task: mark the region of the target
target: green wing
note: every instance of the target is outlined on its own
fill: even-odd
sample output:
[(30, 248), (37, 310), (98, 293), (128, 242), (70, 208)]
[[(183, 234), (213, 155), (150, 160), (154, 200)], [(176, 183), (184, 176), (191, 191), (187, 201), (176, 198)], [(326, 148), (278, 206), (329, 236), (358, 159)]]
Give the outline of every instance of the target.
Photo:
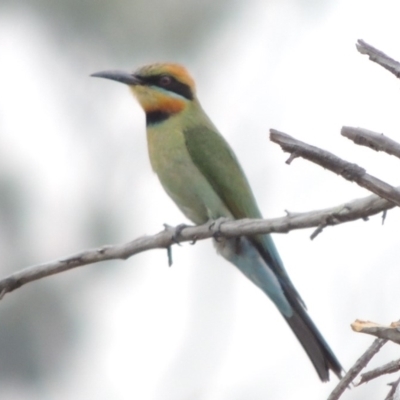
[[(202, 126), (198, 128), (192, 128), (184, 131), (185, 142), (189, 153), (193, 161), (196, 166), (209, 182), (236, 219), (247, 218), (262, 218), (249, 184), (239, 163), (235, 155), (229, 145), (219, 133), (209, 128)], [(284, 288), (286, 295), (299, 302), (305, 307), (304, 303), (291, 282), (281, 260), (278, 252), (270, 235), (258, 235), (250, 238), (253, 243), (272, 270), (276, 273)]]
[(247, 218), (261, 218), (261, 214), (257, 206), (255, 199), (248, 182), (240, 165), (235, 155), (229, 145), (219, 133), (205, 126), (184, 130), (185, 143), (188, 151), (194, 163), (210, 184), (236, 219)]

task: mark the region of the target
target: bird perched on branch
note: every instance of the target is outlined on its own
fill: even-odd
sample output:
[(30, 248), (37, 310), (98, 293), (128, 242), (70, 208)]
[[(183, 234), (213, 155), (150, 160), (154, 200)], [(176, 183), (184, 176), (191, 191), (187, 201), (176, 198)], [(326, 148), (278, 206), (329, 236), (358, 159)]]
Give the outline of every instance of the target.
[[(182, 65), (158, 63), (142, 67), (133, 73), (117, 71), (96, 72), (93, 76), (114, 80), (128, 85), (142, 107), (146, 115), (148, 148), (151, 164), (163, 187), (185, 216), (196, 224), (201, 224), (221, 218), (239, 219), (244, 218), (262, 218), (251, 188), (233, 151), (203, 110), (196, 96), (195, 82)], [(322, 381), (328, 381), (330, 369), (340, 378), (342, 371), (342, 367), (307, 313), (305, 305), (288, 276), (270, 234), (233, 238), (220, 238), (214, 241), (218, 252), (225, 258), (232, 263), (272, 300), (302, 345)]]

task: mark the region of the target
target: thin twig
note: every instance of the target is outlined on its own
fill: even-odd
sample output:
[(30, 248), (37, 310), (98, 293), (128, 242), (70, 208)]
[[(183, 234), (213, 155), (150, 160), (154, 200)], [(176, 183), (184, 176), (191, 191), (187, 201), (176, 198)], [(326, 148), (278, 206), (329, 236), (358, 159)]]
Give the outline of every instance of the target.
[(385, 152), (390, 155), (393, 155), (400, 158), (400, 143), (399, 143), (388, 137), (378, 133), (365, 129), (346, 126), (342, 126), (341, 135), (350, 139), (356, 144), (368, 147), (376, 151), (381, 151)]
[(371, 346), (367, 350), (356, 362), (341, 380), (335, 388), (331, 393), (327, 400), (337, 400), (350, 385), (355, 378), (360, 372), (387, 341), (384, 339), (375, 339)]
[(400, 344), (400, 330), (399, 332), (400, 325), (399, 321), (391, 323), (390, 326), (386, 326), (369, 321), (356, 320), (351, 326), (354, 331), (367, 334), (372, 335), (376, 337), (391, 341), (395, 343)]
[(290, 161), (295, 157), (301, 157), (332, 171), (350, 181), (356, 182), (359, 186), (363, 187), (380, 196), (400, 206), (400, 191), (383, 181), (366, 173), (365, 169), (344, 160), (327, 151), (300, 141), (282, 132), (272, 129), (270, 129), (270, 140), (279, 144), (283, 151), (291, 153)]
[(394, 373), (400, 370), (400, 359), (393, 361), (367, 372), (363, 373), (360, 377), (360, 381), (355, 384), (357, 386), (370, 381), (379, 377), (386, 374)]
[(398, 78), (400, 77), (400, 63), (386, 55), (386, 54), (370, 45), (363, 40), (359, 39), (356, 45), (357, 50), (362, 54), (368, 55), (370, 60), (380, 65), (392, 73)]
[(385, 398), (384, 400), (400, 400), (400, 378), (395, 381), (387, 385), (391, 386), (391, 388), (388, 394)]

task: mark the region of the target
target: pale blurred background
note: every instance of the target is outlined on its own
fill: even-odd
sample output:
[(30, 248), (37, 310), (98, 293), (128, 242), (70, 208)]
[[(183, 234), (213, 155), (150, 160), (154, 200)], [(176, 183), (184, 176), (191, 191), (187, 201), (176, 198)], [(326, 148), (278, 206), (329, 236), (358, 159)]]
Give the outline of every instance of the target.
[[(256, 0), (156, 1), (1, 0), (0, 7), (0, 267), (1, 277), (30, 265), (56, 259), (86, 248), (126, 241), (162, 230), (162, 223), (176, 224), (187, 222), (164, 193), (148, 163), (143, 113), (124, 85), (88, 77), (91, 73), (107, 69), (132, 69), (154, 60), (183, 62), (195, 76), (202, 105), (236, 151), (266, 217), (282, 216), (285, 209), (296, 212), (333, 206), (369, 194), (364, 190), (300, 158), (286, 166), (287, 155), (268, 140), (268, 128), (277, 128), (359, 164), (389, 183), (398, 184), (399, 160), (354, 145), (339, 135), (341, 125), (361, 126), (400, 139), (399, 81), (354, 49), (359, 37), (400, 60), (400, 3), (396, 0), (365, 1), (359, 0)], [(166, 251), (150, 251), (123, 262), (110, 262), (89, 266), (30, 284), (5, 297), (0, 303), (0, 398), (9, 400), (86, 399), (194, 400), (325, 399), (337, 381), (322, 385), (302, 349), (269, 299), (228, 263), (217, 256), (209, 240), (173, 248), (174, 266), (168, 269)], [(393, 210), (382, 227), (380, 217), (327, 229), (316, 240), (310, 241), (311, 230), (274, 236), (283, 260), (310, 313), (345, 368), (349, 368), (373, 339), (353, 332), (348, 325), (357, 317), (387, 323), (398, 319), (400, 265), (399, 210)], [(342, 399), (383, 399), (392, 376), (350, 391)], [(399, 347), (388, 345), (371, 367), (399, 357)]]

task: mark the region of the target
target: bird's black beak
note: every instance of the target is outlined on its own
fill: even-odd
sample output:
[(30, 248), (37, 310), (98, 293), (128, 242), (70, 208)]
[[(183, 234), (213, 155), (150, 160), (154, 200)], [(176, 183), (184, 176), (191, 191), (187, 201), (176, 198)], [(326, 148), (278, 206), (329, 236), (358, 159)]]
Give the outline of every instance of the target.
[(90, 76), (94, 77), (98, 77), (112, 80), (133, 86), (134, 85), (139, 85), (143, 83), (138, 77), (133, 74), (127, 73), (122, 71), (114, 70), (112, 71), (104, 71), (91, 74)]

